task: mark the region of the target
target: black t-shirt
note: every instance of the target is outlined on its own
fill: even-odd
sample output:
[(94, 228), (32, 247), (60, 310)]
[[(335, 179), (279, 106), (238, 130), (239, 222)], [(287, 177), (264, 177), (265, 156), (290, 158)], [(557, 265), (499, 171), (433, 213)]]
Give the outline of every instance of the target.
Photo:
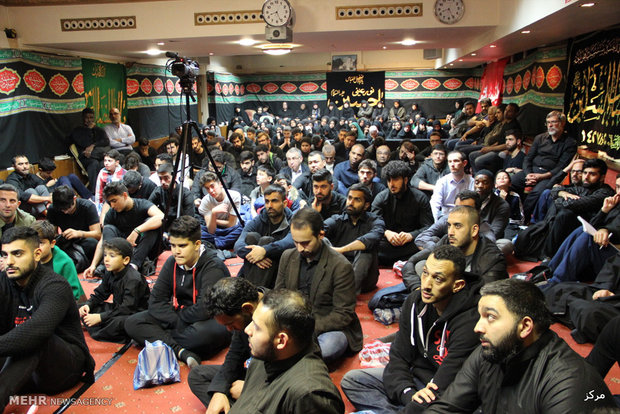
[(130, 210), (117, 213), (114, 209), (110, 209), (107, 213), (104, 220), (104, 225), (108, 224), (116, 226), (126, 238), (133, 230), (133, 229), (145, 222), (149, 218), (148, 211), (154, 204), (147, 200), (141, 199), (133, 199), (134, 205)]
[(99, 218), (95, 204), (88, 200), (78, 198), (76, 201), (76, 211), (72, 214), (66, 214), (55, 208), (53, 204), (48, 208), (47, 218), (50, 223), (59, 227), (63, 231), (69, 228), (72, 228), (76, 230), (87, 231), (89, 230), (90, 226), (99, 222)]

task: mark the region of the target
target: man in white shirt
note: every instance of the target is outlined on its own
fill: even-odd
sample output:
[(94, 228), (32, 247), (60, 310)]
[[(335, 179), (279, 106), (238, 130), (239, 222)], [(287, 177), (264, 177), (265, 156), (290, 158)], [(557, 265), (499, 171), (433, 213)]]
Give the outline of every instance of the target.
[(463, 190), (474, 190), (474, 180), (471, 175), (465, 173), (465, 169), (467, 162), (465, 155), (459, 151), (453, 151), (448, 154), (448, 165), (451, 173), (446, 175), (437, 180), (430, 202), (433, 216), (436, 222), (442, 215), (448, 214), (455, 205), (457, 194)]
[(132, 151), (132, 145), (135, 141), (135, 135), (131, 127), (128, 125), (121, 123), (121, 116), (119, 108), (110, 108), (109, 116), (111, 123), (106, 125), (104, 129), (110, 141), (110, 147), (117, 150), (125, 155)]

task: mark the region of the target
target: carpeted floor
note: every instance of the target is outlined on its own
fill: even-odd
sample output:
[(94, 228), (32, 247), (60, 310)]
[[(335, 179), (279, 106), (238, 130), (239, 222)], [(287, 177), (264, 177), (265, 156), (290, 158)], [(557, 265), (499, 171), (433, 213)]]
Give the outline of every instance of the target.
[[(100, 376), (96, 382), (86, 389), (75, 403), (61, 412), (72, 413), (125, 413), (129, 414), (148, 413), (204, 413), (205, 409), (197, 398), (190, 392), (186, 380), (189, 369), (181, 362), (181, 382), (168, 385), (133, 391), (133, 376), (140, 348), (131, 346), (124, 350), (122, 345), (95, 341), (85, 333), (90, 350), (96, 362), (96, 368)], [(397, 324), (385, 326), (374, 320), (367, 306), (372, 293), (358, 296), (356, 310), (362, 325), (365, 343), (397, 331)], [(41, 414), (59, 412), (60, 398), (70, 398), (83, 384), (78, 384), (74, 388), (54, 397), (59, 398), (42, 400), (38, 407), (32, 408), (34, 401), (21, 405), (10, 405), (3, 413), (28, 414), (34, 413)], [(358, 356), (354, 355), (341, 360), (330, 375), (338, 388), (343, 375), (350, 370), (360, 368)], [(581, 345), (576, 344), (570, 335), (569, 329), (558, 324), (551, 326), (576, 352), (583, 356), (587, 355), (593, 346), (589, 344)], [(378, 289), (397, 284), (401, 281), (391, 269), (381, 269)], [(616, 364), (606, 379), (606, 383), (614, 394), (620, 394), (620, 368)], [(509, 259), (509, 271), (510, 275), (530, 269), (535, 264)], [(230, 259), (226, 262), (233, 276), (237, 274), (241, 264), (241, 259)], [(87, 297), (97, 285), (97, 281), (81, 279)], [(203, 364), (221, 364), (227, 351), (222, 351), (215, 357)], [(164, 253), (158, 261), (157, 272), (170, 253)], [(354, 411), (353, 406), (345, 399), (347, 413)], [(114, 360), (115, 353), (120, 350), (124, 352)]]

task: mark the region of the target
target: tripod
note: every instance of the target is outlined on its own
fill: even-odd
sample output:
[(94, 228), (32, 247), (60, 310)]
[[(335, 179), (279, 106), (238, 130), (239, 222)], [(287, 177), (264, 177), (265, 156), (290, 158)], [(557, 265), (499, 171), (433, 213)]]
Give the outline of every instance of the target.
[(212, 156), (207, 146), (202, 132), (198, 127), (197, 123), (191, 119), (190, 106), (190, 99), (194, 102), (196, 102), (192, 89), (195, 78), (188, 76), (183, 76), (179, 78), (182, 89), (181, 96), (185, 96), (186, 119), (182, 126), (182, 139), (175, 163), (172, 176), (171, 184), (168, 190), (168, 199), (166, 206), (162, 228), (167, 228), (168, 215), (171, 207), (176, 184), (176, 176), (180, 170), (182, 172), (178, 182), (179, 192), (177, 203), (176, 218), (180, 216), (184, 188), (183, 186), (185, 178), (186, 159), (188, 152), (188, 137), (190, 137), (189, 144), (191, 144), (191, 140), (190, 129), (194, 130), (202, 144), (211, 165), (222, 186), (229, 201), (241, 225), (244, 226), (245, 224), (234, 202), (224, 181), (223, 177)]

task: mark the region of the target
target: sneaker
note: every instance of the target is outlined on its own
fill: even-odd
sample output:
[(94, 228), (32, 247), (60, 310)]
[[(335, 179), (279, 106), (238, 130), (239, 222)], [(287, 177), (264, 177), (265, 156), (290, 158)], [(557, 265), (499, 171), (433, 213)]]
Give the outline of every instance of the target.
[(180, 350), (178, 355), (178, 359), (185, 363), (191, 370), (195, 367), (200, 365), (202, 361), (200, 357), (196, 354), (184, 348)]
[(146, 259), (143, 263), (141, 267), (141, 274), (147, 277), (154, 275), (156, 271), (156, 266), (154, 262), (150, 260)]

